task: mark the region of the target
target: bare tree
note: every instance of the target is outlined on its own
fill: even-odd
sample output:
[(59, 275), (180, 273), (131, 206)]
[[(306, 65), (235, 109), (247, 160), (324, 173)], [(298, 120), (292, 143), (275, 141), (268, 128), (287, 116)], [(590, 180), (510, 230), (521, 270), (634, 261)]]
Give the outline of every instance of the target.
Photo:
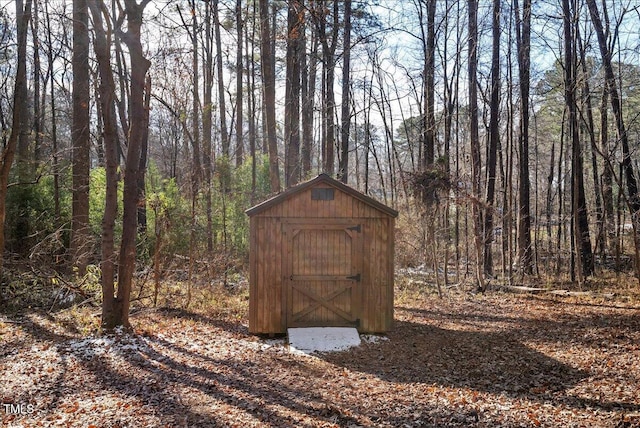
[(482, 212), (480, 204), (481, 192), (481, 159), (478, 122), (478, 96), (477, 92), (478, 38), (477, 20), (478, 6), (477, 0), (468, 0), (468, 12), (469, 16), (468, 25), (468, 43), (469, 47), (468, 52), (468, 77), (470, 133), (472, 172), (472, 210), (476, 255), (476, 279), (479, 290), (485, 291), (485, 283), (483, 269), (483, 256)]
[(278, 192), (280, 189), (280, 184), (276, 132), (275, 103), (275, 81), (274, 60), (271, 47), (271, 34), (269, 20), (269, 5), (268, 0), (260, 0), (261, 48), (261, 62), (264, 97), (264, 106), (269, 156), (270, 174), (271, 192)]
[(13, 98), (13, 112), (11, 132), (0, 154), (0, 278), (3, 278), (4, 254), (5, 242), (4, 231), (6, 212), (6, 199), (8, 186), (9, 174), (16, 152), (19, 135), (28, 126), (27, 107), (27, 77), (26, 70), (27, 34), (31, 17), (32, 0), (26, 0), (26, 4), (22, 0), (15, 0), (17, 31), (17, 64)]
[(571, 144), (572, 163), (571, 180), (572, 198), (571, 211), (572, 215), (574, 248), (577, 254), (575, 258), (577, 279), (580, 285), (584, 282), (584, 278), (593, 272), (593, 264), (587, 214), (586, 200), (584, 192), (584, 179), (582, 153), (582, 149), (578, 131), (578, 122), (576, 96), (577, 70), (575, 44), (575, 34), (572, 27), (573, 17), (570, 6), (569, 0), (563, 0), (564, 46), (565, 61), (564, 65), (565, 75), (565, 100), (568, 111), (569, 124), (569, 132)]
[(73, 1), (73, 53), (72, 57), (73, 79), (73, 119), (72, 130), (73, 152), (72, 183), (73, 195), (72, 204), (71, 239), (71, 255), (73, 259), (73, 265), (77, 270), (80, 277), (84, 275), (88, 261), (90, 245), (89, 205), (90, 136), (89, 121), (89, 104), (90, 100), (89, 81), (89, 43), (88, 20), (88, 8), (86, 0)]
[(500, 25), (500, 0), (493, 0), (492, 25), (493, 40), (492, 51), (491, 80), (490, 122), (489, 127), (489, 146), (487, 152), (487, 194), (486, 198), (487, 206), (484, 219), (484, 271), (486, 275), (493, 276), (493, 267), (492, 246), (494, 231), (494, 211), (496, 174), (497, 160), (497, 150), (500, 143), (500, 130), (499, 126), (500, 106), (500, 34), (501, 30)]
[(436, 42), (435, 37), (435, 24), (436, 0), (427, 0), (427, 31), (425, 36), (423, 36), (424, 64), (424, 101), (425, 105), (424, 110), (424, 117), (422, 123), (422, 143), (423, 147), (422, 156), (422, 165), (423, 169), (433, 165), (435, 157), (435, 46)]
[(145, 57), (141, 42), (141, 29), (143, 22), (143, 11), (150, 0), (144, 0), (139, 4), (134, 0), (125, 0), (124, 6), (127, 22), (127, 31), (123, 33), (123, 39), (128, 47), (131, 67), (130, 100), (130, 115), (129, 122), (137, 125), (130, 128), (124, 176), (122, 235), (120, 250), (118, 272), (118, 288), (113, 323), (106, 324), (105, 328), (112, 328), (118, 324), (129, 328), (129, 309), (136, 253), (138, 192), (137, 185), (141, 149), (145, 133), (144, 127), (146, 115), (144, 103), (144, 94), (146, 74), (151, 62)]
[(223, 156), (230, 157), (230, 144), (228, 131), (226, 121), (226, 105), (223, 68), (223, 59), (220, 16), (219, 5), (219, 0), (213, 0), (213, 7), (214, 29), (215, 38), (217, 61), (216, 60), (217, 71), (218, 93), (220, 124), (220, 134)]
[(104, 145), (105, 169), (106, 175), (105, 204), (102, 222), (101, 262), (101, 277), (103, 298), (102, 307), (102, 324), (108, 328), (117, 325), (116, 313), (115, 278), (116, 266), (115, 243), (115, 227), (118, 205), (117, 195), (118, 177), (118, 135), (115, 99), (116, 87), (111, 63), (110, 40), (112, 31), (104, 28), (103, 16), (109, 17), (103, 0), (88, 2), (92, 14), (94, 31), (94, 46), (100, 79), (99, 92), (99, 101), (103, 127), (102, 134)]
[[(335, 80), (336, 52), (339, 26), (338, 25), (338, 11), (339, 1), (331, 1), (334, 10), (329, 9), (328, 5), (320, 5), (320, 7), (313, 9), (313, 17), (317, 28), (319, 40), (322, 46), (323, 76), (322, 74), (323, 86), (323, 96), (322, 119), (323, 127), (322, 154), (323, 170), (330, 175), (334, 175), (335, 169), (336, 135), (335, 116), (335, 101), (334, 84)], [(327, 28), (329, 26), (328, 17), (330, 14), (333, 18), (328, 33)]]
[[(622, 106), (613, 69), (612, 60), (612, 54), (608, 46), (599, 12), (595, 0), (587, 0), (587, 4), (589, 9), (593, 26), (596, 32), (599, 47), (605, 72), (605, 77), (606, 87), (609, 97), (618, 135), (622, 146), (622, 167), (626, 180), (628, 204), (632, 215), (632, 219), (635, 231), (634, 236), (634, 242), (637, 256), (640, 251), (640, 225), (640, 196), (636, 176), (631, 158), (629, 139), (622, 112)], [(640, 275), (640, 257), (636, 257), (636, 270)]]
[(514, 9), (516, 17), (516, 31), (517, 51), (520, 86), (520, 120), (519, 151), (520, 159), (518, 171), (519, 176), (518, 207), (518, 227), (517, 232), (519, 263), (523, 273), (529, 275), (533, 273), (533, 250), (531, 238), (530, 180), (529, 175), (529, 126), (530, 58), (531, 16), (531, 0), (524, 0), (521, 16), (519, 10), (518, 0), (514, 0)]
[(243, 46), (243, 28), (242, 5), (242, 0), (236, 0), (235, 12), (236, 22), (236, 35), (237, 39), (236, 54), (236, 140), (236, 165), (238, 166), (242, 164), (244, 156), (243, 127)]
[[(317, 69), (317, 64), (318, 38), (314, 26), (303, 25), (302, 29), (303, 33), (303, 48), (306, 52), (307, 41), (309, 41), (309, 52), (302, 55), (301, 64), (302, 71), (301, 76), (301, 95), (302, 99), (301, 112), (302, 139), (301, 148), (302, 177), (308, 177), (311, 171), (312, 146), (313, 138), (313, 116)], [(315, 8), (315, 0), (310, 0), (309, 8)]]
[(285, 161), (285, 187), (290, 187), (298, 183), (300, 178), (300, 120), (301, 60), (303, 44), (302, 45), (303, 7), (301, 1), (291, 0), (288, 7), (288, 27), (287, 40), (286, 63), (285, 112), (285, 150), (286, 154)]
[(350, 104), (350, 94), (351, 90), (350, 79), (351, 72), (350, 68), (351, 52), (351, 7), (352, 9), (351, 0), (344, 0), (344, 27), (342, 84), (341, 129), (341, 152), (339, 169), (338, 173), (340, 181), (348, 183), (350, 126), (351, 119)]

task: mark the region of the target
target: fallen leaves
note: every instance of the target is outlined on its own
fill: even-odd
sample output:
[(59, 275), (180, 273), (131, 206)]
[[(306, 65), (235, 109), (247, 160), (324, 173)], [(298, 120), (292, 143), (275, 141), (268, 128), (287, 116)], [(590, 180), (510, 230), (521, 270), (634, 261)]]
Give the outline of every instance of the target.
[(337, 353), (312, 356), (289, 354), (282, 339), (265, 339), (248, 334), (245, 326), (237, 321), (174, 310), (145, 312), (133, 317), (140, 334), (118, 333), (109, 336), (85, 337), (66, 331), (49, 318), (35, 313), (18, 320), (3, 320), (0, 398), (5, 403), (34, 405), (32, 414), (0, 413), (1, 426), (83, 426), (90, 427), (143, 426), (334, 427), (507, 426), (640, 426), (640, 310), (584, 300), (552, 300), (496, 293), (482, 296), (453, 295), (449, 300), (420, 300), (396, 309), (396, 329), (383, 337), (371, 336), (358, 349)]

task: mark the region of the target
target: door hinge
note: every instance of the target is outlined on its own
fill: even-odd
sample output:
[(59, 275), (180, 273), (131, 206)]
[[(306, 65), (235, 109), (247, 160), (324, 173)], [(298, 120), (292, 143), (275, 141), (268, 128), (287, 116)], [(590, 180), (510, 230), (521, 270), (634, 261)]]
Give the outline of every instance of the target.
[(346, 279), (350, 280), (354, 280), (360, 282), (361, 280), (361, 275), (359, 272), (358, 274), (351, 276), (347, 276)]
[(357, 225), (346, 228), (346, 230), (355, 231), (359, 233), (361, 232), (361, 225), (359, 224)]

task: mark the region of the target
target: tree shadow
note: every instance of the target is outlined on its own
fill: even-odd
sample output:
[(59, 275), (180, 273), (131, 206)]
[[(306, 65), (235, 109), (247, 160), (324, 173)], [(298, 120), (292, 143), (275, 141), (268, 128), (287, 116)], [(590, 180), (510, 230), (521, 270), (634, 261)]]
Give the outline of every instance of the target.
[[(73, 359), (81, 366), (87, 382), (85, 388), (70, 390), (65, 385), (71, 351), (62, 348), (61, 373), (49, 381), (48, 398), (42, 397), (44, 406), (37, 409), (46, 415), (55, 412), (69, 392), (94, 394), (97, 390), (133, 399), (152, 407), (164, 425), (177, 426), (178, 421), (187, 426), (207, 427), (230, 426), (229, 414), (211, 411), (216, 405), (228, 405), (236, 411), (250, 416), (256, 424), (264, 422), (267, 426), (297, 427), (311, 426), (304, 421), (306, 415), (313, 415), (322, 421), (335, 417), (319, 391), (307, 387), (304, 374), (321, 377), (322, 373), (314, 373), (314, 368), (288, 354), (280, 358), (261, 359), (259, 355), (210, 355), (188, 349), (171, 341), (155, 336), (123, 336), (123, 340), (144, 340), (135, 353), (126, 347), (110, 346), (110, 355), (77, 356)], [(39, 324), (29, 322), (24, 331), (36, 338), (64, 345), (78, 337), (52, 331)], [(218, 320), (182, 313), (187, 316), (219, 326)], [(123, 364), (113, 365), (114, 353)], [(259, 368), (259, 364), (270, 364), (269, 369)], [(197, 397), (187, 392), (198, 392)], [(14, 399), (23, 399), (22, 395)]]
[[(553, 341), (565, 343), (578, 343), (599, 348), (615, 345), (635, 344), (639, 338), (629, 337), (629, 331), (640, 332), (640, 311), (620, 311), (616, 313), (596, 314), (590, 313), (578, 314), (571, 312), (562, 312), (555, 314), (553, 318), (524, 318), (515, 313), (507, 315), (491, 314), (480, 312), (465, 313), (448, 311), (439, 309), (423, 309), (403, 307), (395, 308), (421, 319), (438, 321), (446, 321), (465, 326), (475, 325), (483, 329), (492, 324), (500, 325), (505, 337), (520, 340), (536, 340)], [(610, 332), (607, 343), (598, 340), (594, 335), (589, 333), (595, 329), (601, 333), (606, 331)], [(620, 329), (626, 330), (626, 334), (620, 332)]]
[[(368, 373), (384, 381), (374, 387), (390, 391), (398, 383), (433, 385), (463, 388), (554, 404), (562, 407), (637, 410), (637, 406), (612, 401), (596, 402), (571, 396), (567, 391), (589, 376), (588, 372), (579, 370), (526, 346), (523, 342), (531, 333), (532, 327), (512, 316), (469, 317), (466, 321), (510, 323), (503, 332), (480, 332), (446, 329), (420, 322), (417, 318), (437, 315), (416, 309), (413, 314), (418, 322), (397, 321), (395, 330), (388, 334), (389, 340), (363, 346), (346, 352), (320, 355), (328, 364), (282, 352), (259, 350), (260, 342), (239, 323), (181, 310), (162, 311), (167, 320), (187, 319), (202, 324), (189, 334), (199, 342), (192, 343), (181, 338), (150, 334), (123, 336), (123, 340), (131, 340), (144, 344), (133, 351), (128, 347), (114, 346), (108, 351), (116, 354), (118, 363), (114, 364), (113, 355), (69, 359), (69, 350), (61, 364), (62, 374), (50, 382), (54, 397), (49, 397), (47, 414), (55, 413), (69, 391), (65, 376), (70, 367), (80, 365), (87, 378), (86, 386), (74, 393), (93, 394), (100, 390), (135, 400), (150, 408), (163, 425), (204, 427), (229, 426), (235, 416), (216, 411), (216, 406), (236, 412), (256, 425), (298, 427), (336, 424), (340, 426), (403, 426), (409, 410), (403, 408), (371, 409), (348, 390), (348, 379), (340, 380), (343, 373)], [(409, 426), (468, 426), (478, 420), (471, 407), (458, 410), (438, 406), (438, 400), (420, 399), (413, 406), (426, 417)], [(28, 334), (58, 343), (66, 343), (79, 337), (48, 330), (45, 326), (35, 324), (28, 327)], [(224, 344), (217, 348), (217, 333), (222, 341), (245, 344), (232, 352)], [(554, 324), (550, 322), (538, 327), (552, 330)], [(200, 343), (212, 343), (213, 347), (201, 348)], [(180, 327), (168, 334), (180, 335)], [(466, 315), (456, 317), (464, 324)], [(344, 387), (345, 395), (338, 395)], [(450, 316), (440, 312), (439, 317)]]
[(157, 311), (168, 317), (189, 320), (202, 323), (211, 326), (218, 328), (230, 333), (238, 333), (244, 335), (249, 335), (248, 327), (236, 320), (231, 321), (231, 320), (221, 318), (217, 318), (205, 315), (185, 309), (179, 308), (162, 308)]
[[(573, 397), (568, 391), (589, 376), (589, 372), (575, 368), (529, 347), (521, 342), (527, 338), (526, 329), (517, 328), (501, 332), (466, 331), (446, 329), (427, 324), (397, 321), (393, 331), (388, 333), (388, 340), (362, 346), (348, 352), (321, 354), (324, 360), (351, 370), (371, 374), (385, 381), (400, 383), (418, 383), (456, 388), (467, 388), (477, 391), (546, 403), (555, 401), (558, 405), (580, 408), (592, 407), (605, 410), (620, 409), (639, 411), (640, 406), (619, 401), (598, 401)], [(510, 322), (517, 324), (511, 317), (491, 317)]]

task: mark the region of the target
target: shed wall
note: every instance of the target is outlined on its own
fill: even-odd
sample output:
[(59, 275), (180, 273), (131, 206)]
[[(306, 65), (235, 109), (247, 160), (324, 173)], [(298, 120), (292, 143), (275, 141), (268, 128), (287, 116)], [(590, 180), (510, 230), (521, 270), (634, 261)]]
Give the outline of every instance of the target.
[[(333, 201), (319, 200), (311, 200), (311, 187), (301, 192), (292, 196), (285, 201), (269, 208), (254, 217), (257, 217), (317, 218), (387, 218), (389, 216), (360, 200), (335, 188), (335, 198)], [(314, 186), (314, 187), (325, 188), (331, 186), (323, 185)]]
[[(359, 308), (360, 308), (360, 332), (385, 332), (392, 328), (393, 320), (393, 283), (394, 279), (393, 242), (395, 219), (387, 214), (356, 198), (335, 188), (334, 201), (311, 200), (311, 187), (282, 201), (251, 217), (250, 222), (250, 289), (249, 330), (253, 333), (269, 334), (286, 332), (286, 301), (283, 264), (286, 243), (282, 231), (284, 220), (322, 218), (353, 219), (355, 223), (362, 225), (364, 234), (364, 251)], [(315, 187), (326, 188), (331, 186), (321, 183)]]

